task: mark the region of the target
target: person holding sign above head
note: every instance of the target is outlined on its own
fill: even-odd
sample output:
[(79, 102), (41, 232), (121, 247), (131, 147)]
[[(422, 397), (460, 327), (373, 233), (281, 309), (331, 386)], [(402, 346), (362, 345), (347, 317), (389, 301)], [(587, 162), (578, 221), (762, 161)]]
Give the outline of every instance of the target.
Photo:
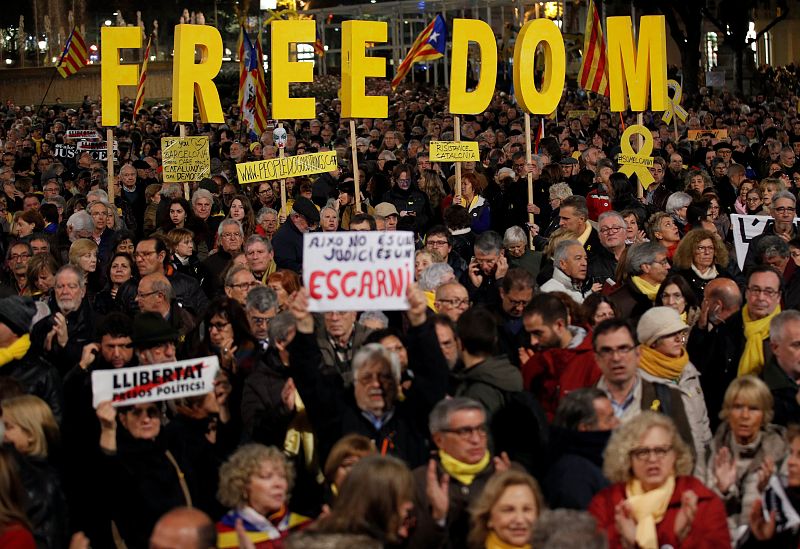
[(320, 221), (319, 211), (312, 201), (304, 197), (298, 197), (293, 204), (288, 220), (280, 226), (272, 240), (275, 256), (275, 261), (278, 267), (292, 270), (298, 273), (302, 272), (303, 256), (303, 234), (315, 230)]
[(319, 440), (320, 461), (324, 461), (336, 441), (344, 434), (352, 432), (362, 434), (375, 441), (380, 453), (401, 457), (413, 467), (425, 462), (427, 455), (425, 440), (426, 425), (425, 415), (445, 394), (447, 388), (448, 366), (441, 352), (432, 323), (427, 321), (426, 300), (422, 291), (412, 285), (407, 294), (409, 305), (407, 315), (411, 326), (406, 340), (409, 364), (414, 365), (415, 382), (399, 402), (400, 366), (398, 359), (379, 344), (367, 344), (354, 354), (351, 367), (353, 384), (348, 387), (338, 372), (320, 368), (322, 355), (314, 334), (314, 320), (308, 309), (308, 297), (305, 289), (300, 290), (292, 301), (291, 310), (296, 320), (297, 333), (289, 348), (289, 361), (291, 374)]

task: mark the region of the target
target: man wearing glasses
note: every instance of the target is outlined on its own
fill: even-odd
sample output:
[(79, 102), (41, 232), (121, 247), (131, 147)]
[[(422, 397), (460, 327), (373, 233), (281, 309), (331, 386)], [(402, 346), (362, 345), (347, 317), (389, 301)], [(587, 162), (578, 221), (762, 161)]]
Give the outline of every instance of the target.
[(619, 259), (626, 248), (626, 224), (623, 217), (617, 211), (609, 211), (601, 214), (598, 219), (598, 231), (601, 246), (595, 250), (595, 252), (589, 260), (588, 267), (589, 277), (591, 281), (603, 283), (608, 280), (614, 281)]
[(627, 279), (615, 290), (609, 295), (609, 299), (616, 305), (620, 313), (620, 318), (626, 318), (637, 323), (641, 315), (652, 307), (660, 285), (666, 277), (670, 269), (670, 265), (667, 259), (667, 249), (657, 242), (647, 242), (634, 245), (628, 250), (627, 262), (628, 266)]
[(452, 235), (445, 225), (436, 225), (428, 231), (425, 241), (425, 245), (426, 249), (432, 252), (436, 252), (452, 267), (456, 279), (460, 280), (469, 267), (466, 262), (460, 255), (453, 251), (452, 245), (453, 243)]
[(614, 318), (603, 321), (595, 327), (592, 341), (596, 362), (602, 374), (596, 386), (607, 394), (611, 401), (615, 416), (623, 423), (637, 416), (644, 410), (654, 410), (671, 417), (675, 423), (679, 433), (687, 444), (693, 445), (692, 430), (683, 404), (681, 391), (664, 384), (648, 381), (641, 376), (639, 367), (640, 359), (640, 350), (638, 341), (630, 324), (622, 318)]
[(776, 235), (788, 242), (800, 234), (795, 224), (796, 208), (796, 199), (789, 191), (780, 191), (773, 196), (769, 211), (773, 219), (767, 223), (762, 234), (752, 239), (749, 246), (745, 260), (745, 270), (757, 264), (758, 260), (756, 251), (759, 243), (762, 238), (768, 235)]

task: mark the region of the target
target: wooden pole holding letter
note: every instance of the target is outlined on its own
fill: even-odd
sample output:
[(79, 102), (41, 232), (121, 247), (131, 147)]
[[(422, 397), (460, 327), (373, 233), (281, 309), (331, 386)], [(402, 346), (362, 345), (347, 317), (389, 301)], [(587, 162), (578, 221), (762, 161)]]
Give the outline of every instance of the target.
[[(280, 193), (281, 205), (280, 212), (281, 214), (285, 212), (287, 203), (286, 188), (286, 179), (282, 178), (280, 181)], [(285, 147), (279, 147), (279, 158), (283, 159), (285, 155)], [(283, 122), (279, 122), (278, 125), (279, 128), (283, 128)]]
[(350, 138), (352, 158), (352, 166), (354, 182), (355, 204), (355, 211), (361, 213), (360, 174), (358, 168), (358, 154), (356, 141), (355, 120), (351, 119), (349, 123), (350, 129)]
[[(644, 138), (640, 133), (637, 138), (638, 144), (637, 149), (637, 153), (640, 152), (644, 144)], [(641, 180), (638, 185), (638, 198), (642, 198), (644, 195), (644, 187)], [(637, 115), (637, 125), (643, 125), (643, 113), (639, 112)]]
[[(455, 175), (454, 196), (461, 196), (461, 162), (455, 162)], [(460, 142), (461, 138), (461, 133), (460, 116), (454, 116), (454, 138), (455, 142)], [(465, 207), (469, 207), (468, 203)]]
[[(532, 163), (531, 125), (530, 113), (524, 112), (525, 132), (526, 154), (526, 166)], [(532, 173), (528, 172), (527, 177), (528, 199), (528, 204), (533, 203), (533, 178)], [(530, 212), (528, 214), (529, 227), (533, 227), (534, 223), (534, 214)], [(534, 250), (533, 235), (528, 230), (530, 250)]]
[[(188, 201), (190, 197), (189, 188), (189, 183), (187, 182), (184, 186), (184, 198)], [(186, 130), (184, 125), (183, 124), (179, 124), (179, 134), (182, 139), (186, 136)]]
[(113, 147), (114, 137), (112, 128), (107, 128), (106, 132), (107, 148), (107, 174), (108, 178), (107, 191), (110, 204), (113, 205), (115, 200), (115, 183), (114, 164)]

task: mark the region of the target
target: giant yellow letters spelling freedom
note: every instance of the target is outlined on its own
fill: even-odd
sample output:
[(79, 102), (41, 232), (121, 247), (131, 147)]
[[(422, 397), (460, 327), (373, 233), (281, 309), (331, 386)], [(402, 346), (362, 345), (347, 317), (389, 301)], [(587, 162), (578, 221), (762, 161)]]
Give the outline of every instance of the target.
[[(218, 93), (213, 81), (221, 69), (223, 48), (221, 35), (215, 27), (206, 25), (179, 24), (175, 27), (172, 96), (173, 103), (172, 118), (173, 122), (193, 122), (193, 101), (196, 94), (199, 112), (203, 123), (224, 123), (224, 118)], [(200, 63), (195, 63), (195, 50), (200, 50)]]
[(119, 125), (120, 97), (119, 87), (123, 85), (137, 86), (139, 75), (139, 64), (131, 64), (121, 65), (119, 50), (127, 48), (141, 49), (142, 42), (141, 29), (137, 27), (102, 27), (101, 32), (101, 53), (103, 61), (101, 65), (102, 121), (102, 126), (113, 127)]
[[(452, 55), (450, 75), (450, 112), (454, 114), (479, 114), (487, 109), (491, 101), (495, 88), (497, 69), (497, 47), (494, 32), (488, 24), (480, 20), (464, 19), (455, 19), (453, 23), (452, 42)], [(467, 67), (469, 42), (475, 42), (479, 45), (481, 54), (481, 66), (479, 82), (473, 91), (469, 92), (466, 89)]]
[(342, 25), (342, 79), (341, 86), (342, 118), (386, 118), (388, 114), (388, 96), (366, 96), (366, 77), (378, 77), (382, 78), (386, 76), (386, 63), (384, 57), (366, 57), (365, 43), (387, 42), (388, 24), (385, 22), (361, 21), (345, 21)]
[(315, 101), (314, 97), (291, 98), (289, 94), (289, 86), (291, 82), (304, 82), (309, 83), (313, 81), (313, 64), (306, 62), (289, 62), (289, 44), (294, 43), (314, 43), (316, 39), (315, 24), (313, 20), (302, 20), (280, 21), (276, 20), (271, 22), (272, 104), (272, 116), (277, 119), (311, 119), (315, 117)]
[(635, 52), (632, 30), (632, 21), (630, 17), (608, 17), (607, 24), (610, 102), (611, 111), (624, 111), (626, 90), (630, 98), (630, 107), (632, 111), (643, 111), (647, 109), (648, 88), (651, 95), (651, 111), (663, 111), (667, 109), (666, 35), (665, 30), (665, 21), (663, 16), (644, 16), (640, 18), (639, 29), (638, 46)]
[[(626, 95), (630, 95), (630, 108), (634, 111), (646, 110), (649, 93), (651, 111), (665, 111), (668, 105), (666, 70), (666, 37), (664, 16), (645, 16), (640, 19), (638, 46), (634, 49), (631, 17), (609, 17), (607, 33), (611, 111), (626, 110)], [(222, 63), (222, 41), (218, 30), (212, 26), (183, 24), (175, 28), (173, 79), (173, 122), (192, 122), (195, 94), (203, 122), (220, 123), (224, 121), (218, 93), (213, 83)], [(539, 18), (526, 24), (518, 36), (514, 54), (514, 79), (516, 98), (523, 109), (533, 114), (548, 114), (554, 111), (563, 92), (565, 69), (564, 43), (554, 22)], [(453, 24), (451, 65), (450, 112), (454, 114), (479, 114), (488, 108), (494, 92), (497, 68), (497, 51), (494, 33), (489, 25), (480, 20), (454, 19)], [(365, 96), (365, 78), (385, 76), (384, 59), (366, 56), (365, 43), (386, 42), (387, 23), (367, 21), (346, 21), (342, 27), (343, 43), (342, 112), (346, 118), (386, 118), (388, 102), (387, 96)], [(272, 21), (272, 117), (279, 119), (309, 119), (315, 117), (315, 97), (291, 98), (288, 91), (290, 82), (313, 82), (313, 63), (289, 61), (289, 43), (314, 43), (316, 35), (313, 20)], [(103, 103), (102, 118), (104, 127), (119, 125), (119, 85), (136, 85), (138, 79), (138, 64), (119, 64), (119, 48), (141, 48), (141, 36), (137, 27), (108, 27), (101, 30), (103, 64), (101, 70)], [(474, 91), (466, 91), (466, 80), (470, 41), (478, 44), (481, 56), (480, 80)], [(533, 78), (535, 49), (539, 43), (544, 43), (544, 79), (541, 91), (537, 91)], [(200, 50), (201, 62), (195, 63), (195, 50)]]
[[(555, 111), (562, 96), (566, 73), (566, 61), (565, 48), (560, 30), (553, 21), (546, 19), (535, 19), (525, 24), (518, 34), (515, 47), (513, 72), (515, 96), (520, 107), (528, 113), (544, 115)], [(536, 48), (540, 42), (543, 43), (544, 57), (544, 75), (541, 92), (537, 91), (534, 82), (534, 69)]]

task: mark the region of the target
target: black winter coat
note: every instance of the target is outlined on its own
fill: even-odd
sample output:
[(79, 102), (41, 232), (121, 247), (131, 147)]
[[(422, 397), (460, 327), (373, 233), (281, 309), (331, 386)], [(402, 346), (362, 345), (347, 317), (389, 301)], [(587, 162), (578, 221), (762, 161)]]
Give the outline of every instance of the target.
[(549, 452), (552, 462), (544, 478), (543, 486), (550, 508), (564, 508), (580, 510), (586, 510), (591, 500), (597, 492), (609, 485), (609, 481), (602, 474), (603, 453), (610, 436), (610, 431), (574, 431), (553, 426), (550, 431), (551, 443)]
[(34, 395), (42, 399), (48, 404), (56, 419), (60, 423), (62, 418), (63, 408), (63, 397), (61, 377), (55, 367), (45, 358), (39, 354), (40, 349), (32, 346), (26, 355), (20, 359), (14, 360), (0, 367), (0, 376), (8, 376), (19, 382), (25, 393)]
[(419, 235), (424, 234), (429, 227), (434, 215), (427, 195), (413, 184), (406, 190), (402, 190), (396, 185), (384, 195), (383, 202), (388, 202), (394, 205), (398, 212), (411, 211), (416, 215), (400, 215), (397, 229), (412, 231)]
[(389, 417), (378, 430), (357, 405), (352, 388), (345, 385), (338, 372), (320, 371), (321, 355), (313, 334), (298, 333), (289, 348), (291, 374), (303, 401), (315, 432), (319, 438), (319, 451), (320, 463), (324, 463), (333, 445), (344, 435), (350, 433), (362, 434), (373, 440), (379, 451), (399, 457), (412, 467), (425, 463), (428, 456), (428, 431), (427, 427), (428, 415), (435, 404), (445, 397), (448, 380), (448, 366), (440, 350), (432, 323), (429, 321), (418, 327), (411, 327), (407, 335), (409, 363), (415, 374), (415, 381), (402, 402), (395, 402)]
[(274, 259), (278, 268), (289, 269), (299, 274), (302, 270), (303, 258), (303, 233), (300, 232), (291, 220), (288, 220), (282, 224), (274, 235), (271, 242), (274, 250)]

